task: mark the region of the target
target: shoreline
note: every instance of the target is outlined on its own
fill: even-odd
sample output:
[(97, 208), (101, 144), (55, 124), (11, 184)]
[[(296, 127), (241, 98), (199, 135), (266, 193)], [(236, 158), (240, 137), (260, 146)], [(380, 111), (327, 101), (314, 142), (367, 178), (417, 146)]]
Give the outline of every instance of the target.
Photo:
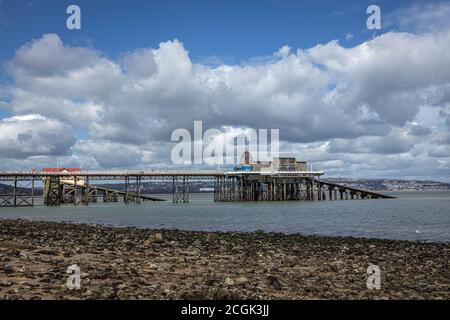
[[(71, 220), (51, 220), (41, 219), (13, 218), (4, 218), (0, 216), (0, 226), (2, 221), (11, 221), (37, 223), (48, 223), (55, 224), (94, 227), (117, 229), (129, 229), (144, 230), (158, 232), (173, 232), (214, 234), (218, 235), (229, 234), (234, 234), (251, 235), (256, 233), (259, 234), (274, 235), (284, 237), (295, 237), (318, 238), (333, 240), (338, 240), (373, 241), (404, 242), (414, 244), (437, 244), (450, 245), (450, 241), (420, 240), (385, 238), (336, 235), (306, 234), (301, 233), (301, 232), (287, 233), (275, 231), (268, 231), (259, 229), (252, 231), (226, 230), (204, 230), (172, 228), (161, 228), (132, 225), (118, 225), (94, 222), (90, 223), (84, 222), (79, 222)], [(2, 240), (0, 235), (0, 243)]]
[[(343, 237), (256, 232), (221, 232), (187, 231), (175, 229), (152, 229), (58, 222), (0, 219), (0, 299), (450, 299), (449, 243)], [(367, 267), (371, 264), (379, 265), (381, 272), (381, 290), (367, 290)], [(81, 289), (69, 290), (66, 285), (68, 276), (67, 267), (77, 263), (81, 272)]]

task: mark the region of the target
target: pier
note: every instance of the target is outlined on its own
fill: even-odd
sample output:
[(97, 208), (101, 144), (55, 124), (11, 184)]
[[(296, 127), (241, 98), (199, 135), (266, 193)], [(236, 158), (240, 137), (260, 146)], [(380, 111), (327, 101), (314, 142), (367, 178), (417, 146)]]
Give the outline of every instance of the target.
[[(122, 201), (127, 204), (151, 201), (163, 201), (159, 198), (141, 194), (141, 183), (162, 180), (172, 182), (172, 202), (177, 203), (189, 203), (189, 182), (193, 180), (214, 180), (214, 202), (275, 201), (313, 201), (394, 198), (388, 195), (323, 181), (319, 178), (324, 174), (320, 171), (283, 171), (269, 172), (211, 171), (207, 170), (199, 171), (169, 171), (165, 170), (137, 171), (120, 171), (106, 170), (104, 171), (54, 172), (12, 171), (0, 171), (0, 183), (7, 186), (0, 193), (0, 207), (35, 206), (36, 192), (36, 186), (37, 182), (42, 183), (44, 204), (48, 206), (57, 206), (62, 204), (85, 205), (97, 203), (99, 198), (104, 202), (115, 202)], [(125, 190), (119, 190), (97, 186), (90, 181), (113, 181), (125, 183)]]
[(214, 190), (214, 201), (229, 202), (254, 201), (302, 201), (345, 200), (368, 199), (395, 198), (395, 197), (376, 192), (356, 188), (320, 180), (320, 177), (324, 172), (315, 171), (307, 172), (302, 171), (300, 172), (286, 172), (266, 173), (266, 174), (246, 172), (238, 173), (231, 172), (216, 178)]

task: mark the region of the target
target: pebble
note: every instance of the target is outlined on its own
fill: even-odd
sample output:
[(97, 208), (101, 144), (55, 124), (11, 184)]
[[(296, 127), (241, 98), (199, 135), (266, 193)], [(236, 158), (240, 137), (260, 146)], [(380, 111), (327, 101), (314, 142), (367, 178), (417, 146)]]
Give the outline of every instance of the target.
[(228, 277), (225, 279), (225, 285), (229, 286), (233, 286), (235, 284), (234, 280)]
[(121, 300), (123, 300), (127, 298), (127, 296), (123, 290), (118, 290), (116, 294), (117, 298)]
[[(22, 220), (0, 220), (0, 236), (8, 235), (7, 246), (0, 246), (0, 297), (7, 299), (69, 299), (78, 298), (101, 299), (307, 299), (411, 299), (450, 299), (448, 267), (450, 244), (442, 243), (425, 243), (401, 241), (293, 235), (285, 235), (276, 233), (200, 232), (176, 230), (151, 230), (50, 222), (34, 222)], [(366, 288), (367, 268), (371, 264), (379, 265), (382, 273), (382, 290), (370, 291)], [(81, 290), (69, 290), (66, 285), (67, 277), (67, 266), (77, 263), (81, 269)]]

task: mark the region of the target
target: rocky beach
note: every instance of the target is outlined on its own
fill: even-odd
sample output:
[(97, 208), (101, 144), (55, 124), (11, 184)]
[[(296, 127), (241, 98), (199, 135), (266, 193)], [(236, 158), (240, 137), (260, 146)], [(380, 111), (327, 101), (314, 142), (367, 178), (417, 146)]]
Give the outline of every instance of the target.
[[(450, 299), (449, 244), (350, 238), (292, 235), (258, 232), (247, 233), (227, 232), (202, 232), (111, 227), (107, 226), (49, 222), (35, 222), (23, 220), (0, 220), (0, 299), (446, 299)], [(381, 289), (369, 290), (366, 285), (368, 267), (372, 264), (379, 266), (381, 271)], [(67, 268), (75, 263), (80, 269), (80, 288), (70, 290), (67, 286)]]

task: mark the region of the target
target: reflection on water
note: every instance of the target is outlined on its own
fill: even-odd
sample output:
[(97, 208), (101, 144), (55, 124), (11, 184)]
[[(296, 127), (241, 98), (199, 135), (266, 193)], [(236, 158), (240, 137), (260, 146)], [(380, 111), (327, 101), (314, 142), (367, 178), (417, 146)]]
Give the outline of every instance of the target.
[(212, 194), (190, 194), (190, 204), (171, 204), (171, 195), (158, 195), (170, 201), (145, 203), (138, 205), (125, 205), (121, 203), (113, 203), (84, 206), (76, 206), (46, 207), (42, 206), (10, 208), (0, 208), (0, 218), (15, 218), (107, 224), (117, 226), (129, 226), (159, 228), (174, 228), (188, 230), (223, 231), (250, 231), (259, 230), (280, 232), (340, 236), (368, 237), (413, 240), (450, 242), (450, 191), (410, 191), (406, 192), (386, 192), (401, 197), (396, 199), (300, 202), (213, 203)]

